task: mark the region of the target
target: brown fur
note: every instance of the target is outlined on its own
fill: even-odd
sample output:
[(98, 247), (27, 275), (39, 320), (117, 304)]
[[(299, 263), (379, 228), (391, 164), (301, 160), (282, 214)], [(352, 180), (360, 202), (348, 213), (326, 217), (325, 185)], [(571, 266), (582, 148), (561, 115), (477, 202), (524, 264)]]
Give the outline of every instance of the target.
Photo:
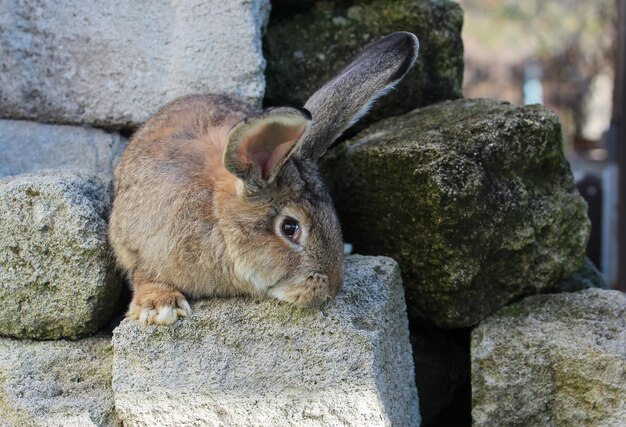
[(189, 315), (186, 309), (187, 305), (184, 295), (171, 286), (161, 283), (151, 281), (142, 275), (137, 273), (133, 276), (134, 292), (134, 296), (128, 311), (127, 316), (132, 319), (140, 319), (142, 313), (142, 309), (147, 310), (147, 318), (142, 320), (147, 323), (161, 323), (166, 324), (171, 322), (166, 321), (161, 322), (157, 317), (159, 307), (171, 307), (175, 309), (177, 315), (185, 316)]
[[(342, 263), (343, 246), (340, 227), (328, 192), (318, 173), (316, 161), (336, 136), (380, 93), (400, 79), (407, 70), (407, 58), (415, 56), (417, 39), (407, 33), (397, 33), (370, 46), (347, 68), (311, 98), (313, 122), (308, 111), (286, 108), (262, 111), (232, 99), (214, 95), (184, 97), (167, 105), (145, 124), (131, 140), (115, 171), (115, 196), (110, 222), (110, 240), (119, 264), (132, 278), (134, 293), (128, 316), (145, 322), (166, 324), (191, 313), (185, 297), (250, 295), (274, 297), (305, 306), (316, 306), (337, 294), (343, 280)], [(299, 222), (303, 233), (300, 243), (294, 243), (279, 230), (283, 217), (295, 217)], [(356, 101), (350, 107), (326, 111), (334, 100), (344, 103), (354, 94)], [(361, 85), (353, 86), (359, 78)]]

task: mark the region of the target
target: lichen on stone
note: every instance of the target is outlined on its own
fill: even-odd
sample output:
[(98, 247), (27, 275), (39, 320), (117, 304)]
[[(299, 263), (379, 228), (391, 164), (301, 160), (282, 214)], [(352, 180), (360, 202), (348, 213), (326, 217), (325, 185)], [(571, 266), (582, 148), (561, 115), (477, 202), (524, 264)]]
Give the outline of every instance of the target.
[(588, 289), (579, 292), (532, 296), (499, 310), (482, 322), (472, 333), (471, 351), (472, 365), (472, 408), (473, 426), (505, 425), (624, 425), (626, 421), (626, 385), (623, 380), (626, 375), (626, 299), (622, 293), (612, 290)]
[(0, 298), (4, 302), (0, 307), (0, 334), (18, 338), (44, 339), (77, 338), (92, 334), (110, 320), (116, 311), (122, 284), (107, 243), (107, 218), (110, 204), (108, 180), (86, 172), (49, 171), (6, 178), (0, 182)]
[(446, 0), (415, 1), (411, 0), (352, 0), (348, 1), (324, 1), (295, 5), (281, 3), (273, 8), (271, 19), (264, 41), (264, 54), (267, 61), (267, 84), (265, 101), (266, 105), (304, 105), (309, 96), (351, 60), (368, 44), (395, 31), (409, 31), (415, 33), (420, 41), (420, 53), (416, 64), (394, 91), (380, 100), (368, 115), (367, 123), (386, 117), (401, 114), (418, 107), (461, 96), (463, 68), (463, 47), (461, 37), (463, 14), (459, 4)]
[(322, 169), (328, 179), (344, 230), (346, 240), (353, 243), (357, 253), (387, 255), (399, 261), (403, 275), (410, 315), (429, 318), (442, 327), (465, 327), (473, 324), (505, 304), (522, 296), (545, 290), (566, 278), (581, 266), (590, 227), (584, 200), (579, 195), (563, 153), (560, 124), (556, 116), (541, 106), (516, 107), (507, 103), (488, 100), (459, 100), (442, 103), (378, 122), (329, 152), (322, 164)]

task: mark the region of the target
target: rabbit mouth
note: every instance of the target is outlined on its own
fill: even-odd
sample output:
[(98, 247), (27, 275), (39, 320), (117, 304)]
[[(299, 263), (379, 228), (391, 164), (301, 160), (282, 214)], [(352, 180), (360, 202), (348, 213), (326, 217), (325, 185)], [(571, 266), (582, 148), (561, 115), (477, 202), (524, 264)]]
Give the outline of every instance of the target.
[(328, 276), (320, 273), (311, 273), (303, 280), (296, 282), (281, 282), (268, 288), (266, 292), (267, 297), (289, 302), (304, 307), (314, 307), (319, 306), (333, 298), (339, 289), (339, 286), (331, 286)]

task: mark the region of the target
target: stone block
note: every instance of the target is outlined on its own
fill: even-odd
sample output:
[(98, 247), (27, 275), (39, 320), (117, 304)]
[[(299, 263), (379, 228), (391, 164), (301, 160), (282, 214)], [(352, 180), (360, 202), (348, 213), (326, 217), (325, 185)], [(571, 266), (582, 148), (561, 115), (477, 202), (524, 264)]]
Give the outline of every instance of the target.
[(112, 351), (110, 336), (97, 336), (74, 342), (62, 341), (47, 341), (41, 342), (0, 338), (0, 426), (73, 427), (119, 427), (119, 421), (116, 417), (111, 387)]
[(457, 2), (446, 0), (337, 0), (320, 2), (280, 0), (273, 5), (272, 16), (264, 41), (264, 52), (268, 62), (266, 103), (270, 105), (303, 105), (310, 96), (344, 66), (348, 64), (366, 45), (395, 31), (411, 31), (418, 37), (420, 42), (420, 52), (416, 63), (396, 88), (380, 99), (364, 119), (363, 123), (372, 123), (386, 117), (402, 114), (421, 106), (462, 97), (463, 58), (463, 46), (461, 35), (463, 12)]
[(471, 351), (473, 407), (472, 412), (473, 426), (509, 425), (542, 426), (626, 426), (626, 297), (622, 292), (597, 289), (588, 289), (581, 292), (533, 296), (502, 309), (481, 323), (472, 333)]
[(345, 285), (336, 298), (321, 308), (303, 309), (277, 301), (244, 299), (210, 299), (193, 303), (194, 316), (169, 326), (142, 326), (136, 321), (125, 320), (114, 332), (114, 362), (113, 385), (117, 411), (126, 426), (174, 425), (179, 426), (204, 425), (345, 425), (362, 426), (381, 425), (418, 426), (420, 421), (403, 293), (398, 266), (392, 259), (353, 256), (346, 259)]
[(107, 220), (110, 207), (110, 180), (86, 173), (62, 171), (20, 175), (0, 180), (0, 302), (0, 335), (22, 338), (45, 339), (76, 338), (91, 334), (108, 322), (119, 309), (118, 299), (123, 283), (116, 271), (107, 241)]
[(100, 174), (111, 176), (115, 165), (127, 143), (127, 139), (116, 133), (108, 133), (98, 129), (83, 127), (45, 124), (27, 121), (5, 120), (0, 120), (0, 177), (20, 174), (47, 169), (78, 169)]
[(117, 0), (96, 3), (77, 0), (64, 0), (49, 2), (27, 0), (18, 2), (3, 2), (0, 12), (0, 117), (63, 123), (76, 123), (109, 128), (136, 126), (144, 122), (163, 105), (177, 97), (194, 93), (219, 93), (258, 103), (263, 97), (265, 64), (261, 48), (261, 33), (269, 14), (269, 0), (203, 0), (181, 1), (158, 0), (149, 2)]
[(525, 295), (547, 291), (579, 269), (583, 263), (590, 227), (586, 203), (576, 188), (569, 165), (564, 156), (560, 123), (554, 114), (541, 105), (520, 107), (499, 101), (462, 99), (434, 105), (376, 123), (330, 151), (322, 161), (321, 167), (327, 178), (344, 231), (344, 237), (358, 253), (390, 256), (399, 262), (402, 270), (410, 316), (426, 317), (445, 329), (471, 326), (506, 304)]

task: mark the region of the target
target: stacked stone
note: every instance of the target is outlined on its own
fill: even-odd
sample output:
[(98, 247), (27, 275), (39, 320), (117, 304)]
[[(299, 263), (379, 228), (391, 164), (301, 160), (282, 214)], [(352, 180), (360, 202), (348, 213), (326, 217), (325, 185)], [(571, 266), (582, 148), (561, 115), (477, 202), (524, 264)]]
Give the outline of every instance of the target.
[(219, 92), (260, 104), (264, 91), (264, 61), (261, 50), (261, 33), (270, 11), (269, 0), (243, 2), (235, 7), (224, 7), (222, 1), (152, 2), (148, 5), (114, 0), (97, 5), (73, 0), (53, 2), (27, 1), (3, 4), (0, 20), (0, 254), (0, 425), (119, 426), (111, 386), (113, 353), (110, 333), (98, 332), (125, 309), (120, 297), (123, 285), (107, 243), (107, 225), (112, 193), (112, 170), (128, 140), (120, 134), (136, 128), (166, 102), (182, 95), (199, 92)]
[(82, 2), (64, 0), (52, 6), (31, 0), (7, 6), (0, 17), (0, 59), (3, 71), (0, 81), (0, 267), (0, 425), (116, 426), (121, 425), (196, 425), (201, 422), (235, 424), (259, 423), (271, 425), (332, 423), (359, 425), (420, 425), (420, 416), (399, 265), (389, 258), (351, 257), (346, 260), (344, 292), (322, 310), (302, 310), (279, 302), (238, 299), (194, 303), (194, 317), (167, 327), (142, 328), (134, 321), (125, 321), (110, 335), (126, 305), (120, 297), (123, 284), (107, 244), (107, 225), (112, 193), (112, 171), (128, 140), (124, 137), (165, 103), (186, 93), (222, 93), (260, 105), (264, 91), (264, 61), (260, 39), (271, 9), (268, 0), (227, 3), (210, 0), (180, 3), (152, 2), (149, 9), (117, 0), (94, 8)]
[[(268, 0), (253, 1), (234, 8), (220, 7), (221, 2), (194, 1), (179, 5), (164, 1), (152, 2), (149, 8), (121, 1), (108, 2), (96, 8), (79, 1), (67, 0), (52, 4), (28, 1), (7, 5), (0, 16), (0, 54), (2, 70), (0, 76), (0, 143), (0, 204), (0, 299), (0, 334), (20, 338), (46, 339), (77, 338), (89, 335), (110, 321), (114, 314), (121, 286), (107, 243), (107, 221), (110, 208), (112, 169), (128, 141), (115, 130), (136, 128), (166, 102), (185, 94), (201, 92), (220, 92), (258, 104), (264, 92), (264, 61), (261, 50), (261, 33), (269, 14)], [(239, 28), (236, 34), (227, 34), (219, 29), (228, 25)], [(231, 57), (233, 50), (239, 53), (236, 62)]]
[[(399, 261), (406, 294), (423, 425), (469, 424), (470, 398), (474, 425), (625, 425), (624, 403), (625, 342), (623, 296), (607, 290), (576, 292), (588, 288), (606, 288), (603, 278), (583, 256), (590, 229), (585, 202), (578, 193), (564, 153), (559, 118), (540, 105), (520, 107), (488, 99), (459, 99), (462, 73), (461, 12), (457, 4), (444, 1), (373, 1), (295, 2), (281, 1), (282, 13), (274, 12), (264, 46), (269, 68), (266, 103), (302, 103), (318, 84), (343, 65), (361, 42), (398, 29), (416, 32), (422, 48), (416, 67), (399, 87), (382, 99), (356, 133), (347, 132), (347, 140), (330, 150), (322, 164), (343, 226), (344, 236), (357, 253), (387, 255)], [(567, 372), (571, 377), (554, 378), (549, 372)], [(466, 417), (449, 416), (464, 411)], [(576, 332), (566, 332), (569, 324)]]
[[(589, 229), (585, 203), (578, 194), (563, 152), (559, 119), (541, 106), (518, 107), (498, 101), (461, 99), (463, 56), (461, 37), (462, 11), (456, 2), (445, 0), (276, 0), (268, 25), (269, 0), (152, 2), (149, 8), (119, 0), (93, 7), (75, 0), (46, 3), (29, 0), (7, 6), (0, 16), (0, 252), (0, 422), (15, 425), (247, 425), (443, 425), (468, 423), (470, 403), (474, 425), (626, 425), (626, 335), (626, 301), (621, 293), (593, 288), (607, 287), (598, 273), (583, 257)], [(416, 33), (421, 42), (419, 62), (397, 89), (380, 99), (370, 114), (328, 153), (322, 167), (331, 188), (347, 239), (358, 253), (391, 257), (347, 257), (344, 290), (322, 309), (304, 310), (277, 302), (230, 299), (194, 303), (194, 317), (166, 327), (141, 327), (134, 321), (122, 321), (112, 337), (105, 326), (125, 309), (119, 300), (122, 285), (105, 238), (113, 168), (127, 142), (125, 136), (169, 100), (190, 93), (219, 92), (260, 105), (303, 105), (309, 95), (370, 42), (399, 29)]]

